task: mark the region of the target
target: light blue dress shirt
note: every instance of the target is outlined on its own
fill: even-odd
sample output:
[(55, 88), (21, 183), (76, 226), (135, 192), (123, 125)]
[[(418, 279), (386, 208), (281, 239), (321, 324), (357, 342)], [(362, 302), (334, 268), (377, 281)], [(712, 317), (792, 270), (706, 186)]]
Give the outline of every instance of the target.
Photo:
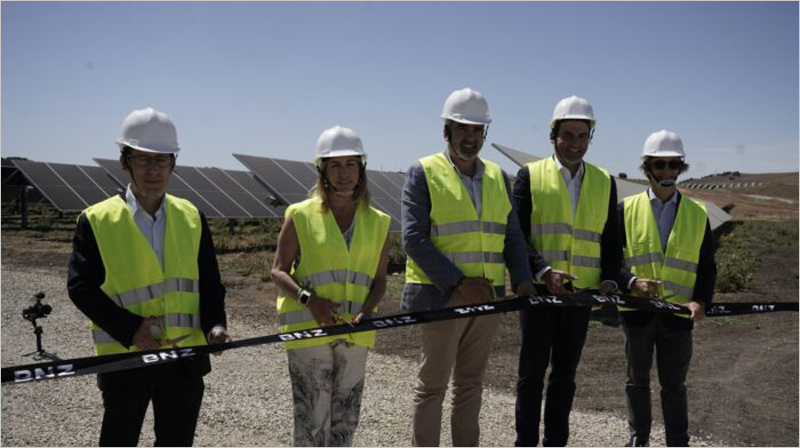
[(132, 192), (129, 184), (126, 190), (125, 198), (129, 209), (137, 225), (145, 237), (155, 253), (163, 271), (164, 267), (164, 249), (165, 227), (166, 216), (165, 207), (165, 202), (163, 197), (154, 217), (149, 214), (138, 201)]

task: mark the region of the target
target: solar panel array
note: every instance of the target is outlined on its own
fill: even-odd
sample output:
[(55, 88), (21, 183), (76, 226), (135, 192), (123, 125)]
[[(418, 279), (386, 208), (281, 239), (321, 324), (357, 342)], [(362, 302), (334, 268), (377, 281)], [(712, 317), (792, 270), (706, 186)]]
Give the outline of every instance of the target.
[[(541, 158), (494, 143), (491, 145), (519, 166), (523, 166)], [(618, 200), (621, 201), (626, 197), (641, 193), (647, 189), (647, 185), (637, 183), (617, 178), (615, 178), (617, 188)], [(713, 230), (725, 222), (731, 219), (731, 216), (711, 201), (705, 200), (701, 200), (706, 206), (708, 213), (710, 225)]]
[(120, 186), (103, 174), (103, 170), (99, 167), (51, 163), (22, 160), (13, 160), (15, 165), (31, 183), (35, 187), (59, 210), (71, 212), (79, 211), (116, 193)]
[[(281, 218), (286, 206), (306, 199), (318, 180), (317, 168), (311, 163), (238, 154), (233, 154), (249, 171), (224, 170), (217, 168), (203, 168), (187, 166), (176, 166), (167, 188), (168, 193), (189, 200), (209, 218)], [(124, 191), (129, 181), (129, 173), (122, 169), (117, 159), (93, 159), (100, 166), (88, 166), (18, 160), (12, 160), (7, 168), (17, 170), (61, 212), (78, 212), (93, 204)], [(395, 232), (400, 230), (400, 201), (404, 173), (367, 170), (367, 177), (372, 205), (390, 215), (392, 219), (390, 230)]]

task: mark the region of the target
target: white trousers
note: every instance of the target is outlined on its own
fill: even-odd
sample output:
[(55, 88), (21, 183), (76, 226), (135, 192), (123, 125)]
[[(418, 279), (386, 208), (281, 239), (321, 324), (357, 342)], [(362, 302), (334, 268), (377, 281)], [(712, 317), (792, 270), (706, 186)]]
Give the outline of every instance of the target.
[(294, 446), (309, 446), (313, 447), (330, 446), (351, 446), (359, 418), (368, 348), (339, 339), (330, 343), (308, 347), (287, 350), (289, 371), (292, 384), (294, 411)]

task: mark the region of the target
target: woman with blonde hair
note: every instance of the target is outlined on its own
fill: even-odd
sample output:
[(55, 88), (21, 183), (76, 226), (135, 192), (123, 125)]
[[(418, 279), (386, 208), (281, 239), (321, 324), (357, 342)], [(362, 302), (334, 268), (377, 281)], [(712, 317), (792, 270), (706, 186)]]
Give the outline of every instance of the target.
[[(360, 138), (350, 129), (337, 126), (324, 131), (317, 141), (315, 162), (319, 175), (318, 183), (308, 199), (288, 207), (279, 237), (272, 273), (273, 280), (280, 289), (277, 305), (282, 332), (297, 331), (343, 323), (357, 324), (371, 315), (386, 291), (386, 273), (389, 248), (388, 235), (390, 217), (370, 206), (366, 175), (366, 156)], [(285, 342), (294, 403), (294, 446), (350, 446), (359, 420), (361, 397), (364, 381), (367, 349), (375, 344), (375, 331)]]

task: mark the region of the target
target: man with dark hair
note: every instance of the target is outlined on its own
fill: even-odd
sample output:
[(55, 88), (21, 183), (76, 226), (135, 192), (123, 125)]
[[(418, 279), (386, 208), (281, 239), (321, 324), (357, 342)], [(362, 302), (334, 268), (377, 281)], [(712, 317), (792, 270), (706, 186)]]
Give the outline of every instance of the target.
[[(505, 267), (509, 268), (511, 283), (519, 294), (535, 294), (527, 259), (526, 246), (514, 213), (507, 176), (497, 164), (479, 157), (490, 121), (487, 103), (482, 94), (467, 88), (452, 92), (445, 102), (442, 115), (447, 150), (421, 159), (408, 170), (402, 194), (403, 245), (408, 255), (402, 305), (405, 310), (418, 311), (496, 300), (505, 295)], [(420, 367), (414, 391), (413, 434), (412, 445), (417, 446), (438, 446), (440, 441), (442, 406), (451, 373), (453, 377), (453, 405), (451, 423), (452, 445), (457, 446), (478, 446), (480, 439), (479, 420), (483, 378), (493, 340), (500, 321), (499, 314), (430, 323), (420, 326), (422, 345)]]
[(662, 130), (650, 135), (644, 144), (641, 168), (651, 184), (646, 192), (626, 198), (618, 207), (619, 222), (624, 223), (621, 231), (626, 265), (622, 270), (622, 284), (636, 295), (647, 298), (659, 298), (688, 307), (692, 311), (689, 317), (620, 308), (621, 321), (626, 340), (627, 376), (626, 391), (630, 437), (627, 446), (648, 446), (651, 427), (650, 373), (654, 350), (656, 354), (667, 446), (688, 446), (688, 409), (685, 382), (691, 359), (693, 322), (701, 320), (712, 303), (716, 272), (708, 214), (703, 204), (681, 194), (676, 187), (677, 177), (688, 169), (681, 139), (673, 132)]
[[(616, 290), (621, 262), (621, 252), (615, 208), (617, 201), (616, 184), (607, 171), (583, 161), (593, 135), (596, 123), (592, 106), (583, 98), (573, 96), (563, 99), (556, 105), (550, 124), (550, 139), (554, 147), (553, 156), (531, 163), (519, 170), (514, 188), (514, 198), (522, 230), (532, 247), (531, 269), (537, 280), (543, 282), (551, 293), (564, 293), (578, 289), (598, 289), (602, 295)], [(550, 364), (544, 420), (543, 446), (565, 446), (569, 435), (569, 417), (576, 388), (575, 376), (586, 337), (591, 310), (587, 307), (545, 308), (521, 311), (522, 344), (520, 353), (516, 408), (516, 446), (536, 446), (539, 440), (540, 414), (545, 373)]]
[[(90, 319), (95, 350), (98, 356), (169, 347), (184, 347), (225, 342), (228, 338), (224, 305), (225, 289), (221, 282), (210, 230), (203, 214), (189, 201), (165, 193), (180, 149), (175, 126), (164, 113), (148, 108), (133, 111), (122, 124), (122, 136), (117, 142), (120, 147), (120, 162), (131, 178), (126, 192), (88, 207), (78, 219), (70, 262), (67, 287), (70, 299)], [(203, 376), (211, 370), (208, 355), (197, 355), (166, 364), (130, 370), (98, 374), (98, 385), (102, 393), (104, 413), (99, 445), (104, 446), (136, 446), (147, 407), (152, 399), (155, 421), (156, 446), (192, 446), (204, 389)]]

